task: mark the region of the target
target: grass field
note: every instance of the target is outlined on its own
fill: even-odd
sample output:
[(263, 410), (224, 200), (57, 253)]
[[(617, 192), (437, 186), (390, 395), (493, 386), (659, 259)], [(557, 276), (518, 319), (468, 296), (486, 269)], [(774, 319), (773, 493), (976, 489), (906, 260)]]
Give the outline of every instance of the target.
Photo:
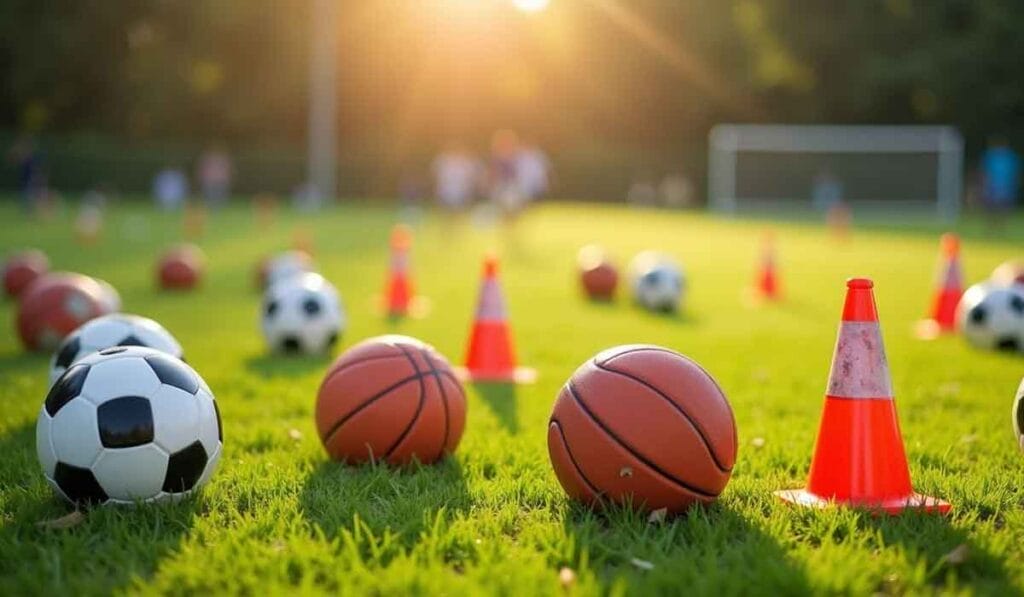
[[(386, 237), (396, 213), (383, 207), (344, 207), (302, 223), (314, 236), (319, 266), (344, 295), (351, 323), (339, 351), (364, 337), (393, 332), (418, 336), (458, 362), (467, 336), (483, 252), (494, 247), (504, 257), (502, 274), (522, 362), (540, 369), (535, 386), (470, 386), (467, 431), (456, 455), (437, 466), (397, 472), (380, 466), (348, 468), (327, 461), (314, 430), (312, 412), (316, 389), (330, 359), (268, 357), (257, 329), (259, 296), (252, 287), (252, 266), (263, 254), (289, 246), (298, 218), (284, 214), (271, 231), (259, 230), (247, 210), (233, 209), (212, 216), (201, 244), (210, 258), (205, 286), (193, 294), (161, 294), (154, 289), (152, 266), (157, 251), (179, 237), (180, 220), (132, 206), (111, 213), (102, 243), (85, 249), (73, 243), (69, 222), (27, 223), (10, 207), (0, 208), (0, 254), (25, 244), (44, 248), (56, 267), (98, 275), (120, 288), (127, 311), (154, 317), (172, 331), (218, 397), (226, 433), (221, 469), (201, 496), (174, 506), (91, 510), (82, 524), (67, 530), (44, 530), (36, 524), (68, 512), (46, 487), (34, 454), (34, 422), (46, 389), (47, 356), (23, 353), (12, 330), (13, 304), (0, 306), (0, 595), (219, 592), (262, 594), (290, 592), (369, 593), (621, 594), (970, 593), (1007, 595), (1024, 591), (1024, 460), (1011, 433), (1010, 404), (1024, 370), (1024, 358), (971, 350), (957, 337), (925, 343), (911, 338), (912, 323), (923, 314), (932, 284), (939, 229), (925, 225), (857, 230), (850, 242), (837, 243), (814, 225), (771, 224), (778, 237), (786, 301), (755, 308), (744, 301), (765, 222), (727, 221), (700, 215), (634, 211), (609, 207), (561, 205), (538, 208), (511, 230), (481, 230), (428, 218), (418, 226), (414, 260), (419, 287), (434, 303), (429, 318), (390, 324), (373, 310), (387, 264)], [(602, 348), (637, 341), (661, 344), (696, 358), (717, 378), (734, 407), (741, 447), (732, 482), (715, 505), (657, 524), (625, 508), (597, 514), (568, 502), (548, 463), (546, 424), (556, 392), (578, 364)], [(912, 474), (918, 491), (948, 499), (956, 509), (948, 519), (916, 515), (888, 518), (852, 511), (796, 511), (777, 502), (770, 491), (803, 484), (811, 455), (847, 276), (873, 276)], [(643, 248), (661, 248), (685, 263), (691, 287), (682, 317), (645, 314), (628, 304), (594, 305), (580, 299), (573, 273), (577, 247), (598, 240), (624, 260)], [(965, 269), (971, 281), (985, 277), (998, 262), (1024, 252), (1024, 222), (1016, 221), (1004, 239), (986, 242), (980, 222), (965, 223)], [(559, 580), (563, 566), (576, 572), (569, 583)]]

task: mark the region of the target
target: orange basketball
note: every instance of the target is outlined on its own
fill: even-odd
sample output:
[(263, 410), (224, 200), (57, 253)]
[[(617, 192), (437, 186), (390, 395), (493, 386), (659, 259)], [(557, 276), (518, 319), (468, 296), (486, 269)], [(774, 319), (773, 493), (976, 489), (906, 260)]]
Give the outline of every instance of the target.
[(737, 455), (737, 434), (730, 404), (713, 378), (695, 362), (674, 351), (650, 345), (627, 345), (603, 351), (577, 369), (560, 392), (549, 423), (548, 436), (549, 453), (555, 473), (570, 497), (592, 505), (632, 502), (636, 506), (652, 510), (664, 508), (675, 514), (696, 504), (714, 501), (727, 485)]
[(205, 264), (205, 255), (199, 247), (191, 244), (184, 244), (173, 247), (163, 254), (157, 263), (157, 282), (160, 287), (167, 290), (188, 290), (197, 286), (201, 280)]
[(462, 387), (455, 377), (447, 360), (432, 347), (413, 338), (397, 335), (389, 335), (366, 340), (346, 351), (330, 367), (319, 389), (315, 415), (319, 435), (329, 455), (334, 459), (352, 464), (382, 460), (394, 465), (406, 464), (415, 459), (424, 464), (435, 462), (456, 449), (464, 429), (466, 413), (466, 398)]
[(586, 245), (578, 253), (578, 265), (581, 285), (588, 298), (595, 300), (607, 301), (613, 299), (618, 285), (619, 275), (616, 267), (602, 248), (596, 245)]

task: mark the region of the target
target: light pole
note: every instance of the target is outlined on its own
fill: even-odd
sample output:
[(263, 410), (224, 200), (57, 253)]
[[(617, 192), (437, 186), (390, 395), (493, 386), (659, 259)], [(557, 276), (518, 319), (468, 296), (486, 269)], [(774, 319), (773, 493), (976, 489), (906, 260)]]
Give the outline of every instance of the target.
[(333, 200), (337, 194), (337, 90), (336, 86), (337, 44), (337, 26), (338, 0), (312, 0), (310, 80), (310, 97), (308, 121), (308, 182), (312, 186), (311, 191), (319, 199)]

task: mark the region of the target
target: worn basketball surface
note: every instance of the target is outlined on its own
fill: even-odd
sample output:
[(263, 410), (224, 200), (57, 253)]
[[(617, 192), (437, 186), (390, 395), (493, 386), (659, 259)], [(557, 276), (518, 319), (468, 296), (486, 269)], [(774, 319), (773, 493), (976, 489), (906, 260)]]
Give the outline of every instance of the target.
[(396, 465), (407, 464), (414, 459), (424, 464), (435, 462), (455, 450), (462, 436), (466, 414), (465, 394), (446, 359), (430, 346), (410, 337), (393, 335), (365, 340), (344, 353), (328, 370), (318, 393), (316, 408), (317, 429), (328, 454), (334, 459), (352, 464), (380, 460)]
[(664, 508), (670, 512), (681, 512), (696, 503), (709, 503), (716, 499), (729, 481), (737, 452), (737, 435), (732, 411), (726, 398), (713, 378), (695, 362), (673, 351), (655, 346), (629, 345), (603, 351), (579, 367), (559, 393), (548, 427), (548, 449), (557, 478), (571, 497), (592, 505), (627, 502), (651, 510)]

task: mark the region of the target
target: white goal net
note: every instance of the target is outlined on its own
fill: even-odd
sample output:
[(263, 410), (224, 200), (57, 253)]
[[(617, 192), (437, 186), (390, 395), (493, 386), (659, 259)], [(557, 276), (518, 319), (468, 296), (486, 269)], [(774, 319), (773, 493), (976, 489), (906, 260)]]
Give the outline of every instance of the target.
[(944, 220), (954, 220), (959, 216), (963, 186), (963, 140), (956, 128), (941, 126), (724, 125), (713, 127), (710, 136), (708, 192), (709, 205), (713, 210), (726, 213), (825, 208), (840, 198), (856, 211), (872, 209), (894, 214), (932, 212)]

